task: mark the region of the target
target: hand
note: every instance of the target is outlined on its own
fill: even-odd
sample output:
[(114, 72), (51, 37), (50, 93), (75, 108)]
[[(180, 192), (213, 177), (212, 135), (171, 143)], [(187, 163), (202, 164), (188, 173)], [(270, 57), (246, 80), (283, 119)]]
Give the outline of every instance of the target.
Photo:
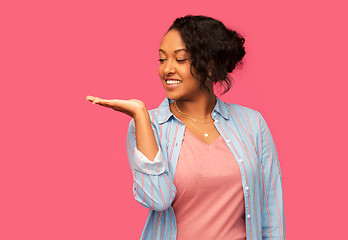
[(144, 112), (146, 109), (145, 105), (141, 100), (133, 99), (128, 100), (114, 99), (109, 100), (96, 97), (92, 96), (88, 96), (87, 95), (86, 100), (95, 103), (93, 104), (98, 104), (105, 107), (111, 108), (115, 110), (126, 114), (134, 118), (136, 114), (140, 112)]

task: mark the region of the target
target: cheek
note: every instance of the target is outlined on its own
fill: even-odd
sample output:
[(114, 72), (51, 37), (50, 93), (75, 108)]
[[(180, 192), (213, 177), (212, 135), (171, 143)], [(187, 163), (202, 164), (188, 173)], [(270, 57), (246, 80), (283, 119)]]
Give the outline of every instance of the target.
[(191, 72), (190, 67), (185, 67), (182, 72), (182, 73), (187, 81), (188, 81), (193, 84), (195, 84), (197, 81), (192, 74), (193, 72), (194, 74), (193, 70), (191, 74)]
[(161, 78), (163, 71), (163, 70), (162, 66), (159, 66), (158, 69), (158, 73)]
[(190, 67), (186, 65), (182, 65), (184, 66), (180, 66), (179, 71), (178, 71), (182, 76), (183, 77), (187, 79), (191, 78), (192, 77), (193, 77), (190, 71)]

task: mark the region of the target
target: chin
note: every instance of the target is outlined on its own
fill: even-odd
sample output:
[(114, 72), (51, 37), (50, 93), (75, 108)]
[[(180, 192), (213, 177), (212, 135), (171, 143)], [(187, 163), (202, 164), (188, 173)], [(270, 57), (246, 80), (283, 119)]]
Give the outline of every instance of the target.
[(166, 91), (167, 97), (172, 100), (177, 100), (181, 98), (181, 94), (175, 93), (176, 92), (171, 92), (167, 90)]

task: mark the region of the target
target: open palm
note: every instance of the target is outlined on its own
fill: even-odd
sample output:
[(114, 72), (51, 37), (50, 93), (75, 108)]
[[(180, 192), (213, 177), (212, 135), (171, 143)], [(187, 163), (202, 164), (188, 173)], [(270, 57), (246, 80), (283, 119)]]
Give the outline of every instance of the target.
[(142, 110), (146, 109), (143, 101), (136, 99), (125, 100), (119, 99), (112, 99), (110, 100), (92, 96), (88, 96), (87, 95), (86, 100), (95, 103), (93, 104), (98, 104), (102, 106), (107, 107), (126, 114), (132, 117), (134, 117), (135, 113)]

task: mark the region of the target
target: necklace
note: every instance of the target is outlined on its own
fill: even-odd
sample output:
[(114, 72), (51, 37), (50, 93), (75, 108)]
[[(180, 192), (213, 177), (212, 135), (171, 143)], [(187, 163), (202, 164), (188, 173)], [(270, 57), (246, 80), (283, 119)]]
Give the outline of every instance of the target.
[[(191, 115), (189, 115), (185, 113), (180, 110), (176, 103), (176, 102), (175, 100), (174, 104), (179, 112), (185, 117), (190, 119), (196, 122), (204, 123), (205, 124), (210, 123), (214, 121), (213, 119), (209, 121), (200, 121), (200, 120), (189, 117), (189, 116), (193, 116)], [(210, 113), (209, 115), (201, 117), (200, 115), (199, 118), (208, 117), (210, 117)]]
[(192, 118), (184, 115), (185, 114), (182, 114), (183, 116), (196, 122), (201, 122), (199, 123), (207, 124), (212, 122), (215, 120), (206, 121), (202, 121), (195, 119)]
[(176, 100), (174, 103), (179, 112), (188, 116), (200, 118), (208, 117), (212, 116), (210, 114), (205, 116), (196, 116), (190, 115), (181, 111), (180, 110), (177, 105)]
[[(208, 132), (207, 132), (205, 132), (200, 129), (193, 124), (191, 125), (193, 126), (201, 132), (202, 132), (205, 137), (208, 137), (209, 136)], [(212, 130), (210, 131), (209, 132), (214, 131)], [(185, 116), (184, 115), (184, 117), (185, 117)], [(189, 121), (190, 121), (190, 120), (189, 119)]]
[[(176, 100), (174, 103), (177, 109), (183, 116), (183, 117), (187, 118), (190, 122), (193, 122), (189, 119), (193, 119), (195, 121), (206, 123), (212, 122), (215, 120), (207, 121), (200, 121), (196, 119), (191, 118), (187, 116), (184, 115), (186, 114), (182, 112), (178, 107), (176, 103)], [(191, 124), (201, 132), (203, 133), (205, 137), (208, 137), (209, 136), (208, 132), (205, 132), (200, 129), (193, 124)], [(208, 116), (210, 116), (209, 114)]]

